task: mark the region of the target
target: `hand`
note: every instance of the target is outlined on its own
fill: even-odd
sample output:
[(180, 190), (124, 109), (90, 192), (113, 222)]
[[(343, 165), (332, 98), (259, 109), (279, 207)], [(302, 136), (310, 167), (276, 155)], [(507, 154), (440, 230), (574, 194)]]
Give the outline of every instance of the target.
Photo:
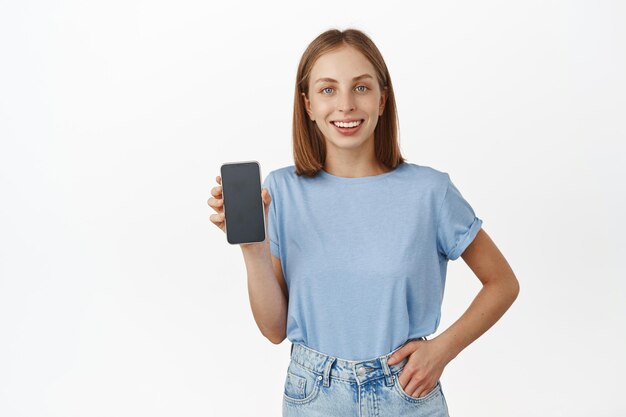
[(266, 244), (269, 248), (268, 220), (269, 207), (272, 201), (272, 199), (269, 192), (266, 188), (262, 188), (261, 193), (264, 208), (265, 224), (266, 229), (265, 230), (265, 239), (263, 242), (247, 243), (243, 243), (239, 245), (243, 247), (253, 245)]
[[(210, 190), (212, 197), (208, 199), (207, 204), (215, 210), (217, 214), (212, 214), (209, 219), (225, 233), (225, 222), (226, 222), (223, 204), (222, 188), (221, 183), (221, 177), (217, 175), (216, 180), (219, 185)], [(268, 190), (264, 187), (261, 192), (263, 202), (266, 228), (266, 241), (268, 241), (267, 226), (268, 214), (269, 206), (272, 200)], [(254, 245), (251, 243), (249, 244), (240, 244), (240, 246)]]
[(214, 209), (218, 214), (211, 214), (210, 220), (224, 232), (225, 232), (225, 216), (224, 212), (223, 203), (221, 181), (221, 177), (217, 175), (216, 179), (217, 183), (221, 185), (212, 188), (211, 193), (212, 197), (208, 199), (208, 205)]
[(399, 384), (408, 395), (418, 398), (427, 395), (436, 385), (442, 374), (444, 369), (448, 362), (443, 350), (438, 345), (435, 339), (430, 340), (417, 340), (409, 342), (390, 357), (388, 361), (388, 365), (393, 365), (402, 361), (405, 357), (410, 356), (402, 370), (398, 375)]

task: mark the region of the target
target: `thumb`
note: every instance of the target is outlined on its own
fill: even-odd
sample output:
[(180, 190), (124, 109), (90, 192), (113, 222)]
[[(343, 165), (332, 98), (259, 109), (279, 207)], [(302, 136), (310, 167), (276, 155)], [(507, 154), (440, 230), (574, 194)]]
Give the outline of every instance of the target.
[(266, 240), (269, 239), (268, 228), (269, 207), (271, 203), (271, 196), (268, 189), (263, 187), (262, 192), (262, 197), (264, 208), (264, 212), (266, 228)]
[(271, 203), (272, 199), (268, 189), (267, 188), (263, 188), (262, 193), (263, 202), (266, 207), (268, 207)]
[(268, 189), (263, 187), (262, 192), (262, 199), (264, 208), (264, 212), (265, 218), (267, 223), (269, 212), (269, 207), (272, 201), (271, 196)]
[(411, 346), (409, 345), (405, 345), (400, 349), (390, 356), (387, 362), (388, 365), (393, 365), (402, 361), (405, 357), (410, 355), (412, 353)]

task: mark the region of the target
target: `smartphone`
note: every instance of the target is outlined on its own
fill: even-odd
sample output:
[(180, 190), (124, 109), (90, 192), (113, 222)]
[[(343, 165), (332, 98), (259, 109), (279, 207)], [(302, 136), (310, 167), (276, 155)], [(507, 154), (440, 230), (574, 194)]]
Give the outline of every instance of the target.
[(264, 208), (261, 193), (261, 173), (260, 164), (256, 161), (244, 161), (240, 162), (228, 162), (221, 165), (221, 175), (223, 203), (225, 218), (225, 228), (227, 240), (230, 244), (252, 243), (263, 242), (266, 238), (266, 230)]

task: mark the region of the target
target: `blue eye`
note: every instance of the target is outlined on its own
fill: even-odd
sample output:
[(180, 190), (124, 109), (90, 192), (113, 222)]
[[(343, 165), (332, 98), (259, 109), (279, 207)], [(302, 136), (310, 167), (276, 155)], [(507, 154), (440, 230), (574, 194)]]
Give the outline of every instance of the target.
[(326, 90), (332, 90), (332, 88), (331, 87), (327, 87), (323, 89), (322, 92), (322, 93)]
[[(363, 88), (367, 90), (369, 88), (363, 85), (361, 85), (356, 87), (357, 89), (362, 87)], [(363, 92), (365, 92), (365, 90), (360, 91)]]

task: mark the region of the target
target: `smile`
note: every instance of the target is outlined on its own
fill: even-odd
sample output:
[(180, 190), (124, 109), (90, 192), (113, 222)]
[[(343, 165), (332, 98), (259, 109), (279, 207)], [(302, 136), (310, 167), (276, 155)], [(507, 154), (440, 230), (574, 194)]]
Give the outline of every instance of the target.
[(335, 126), (342, 128), (353, 128), (359, 126), (362, 122), (364, 120), (356, 120), (358, 121), (346, 122), (342, 122), (338, 121), (332, 122)]
[(354, 121), (346, 122), (340, 122), (338, 121), (332, 122), (333, 127), (343, 136), (351, 136), (357, 133), (363, 125), (363, 119)]

